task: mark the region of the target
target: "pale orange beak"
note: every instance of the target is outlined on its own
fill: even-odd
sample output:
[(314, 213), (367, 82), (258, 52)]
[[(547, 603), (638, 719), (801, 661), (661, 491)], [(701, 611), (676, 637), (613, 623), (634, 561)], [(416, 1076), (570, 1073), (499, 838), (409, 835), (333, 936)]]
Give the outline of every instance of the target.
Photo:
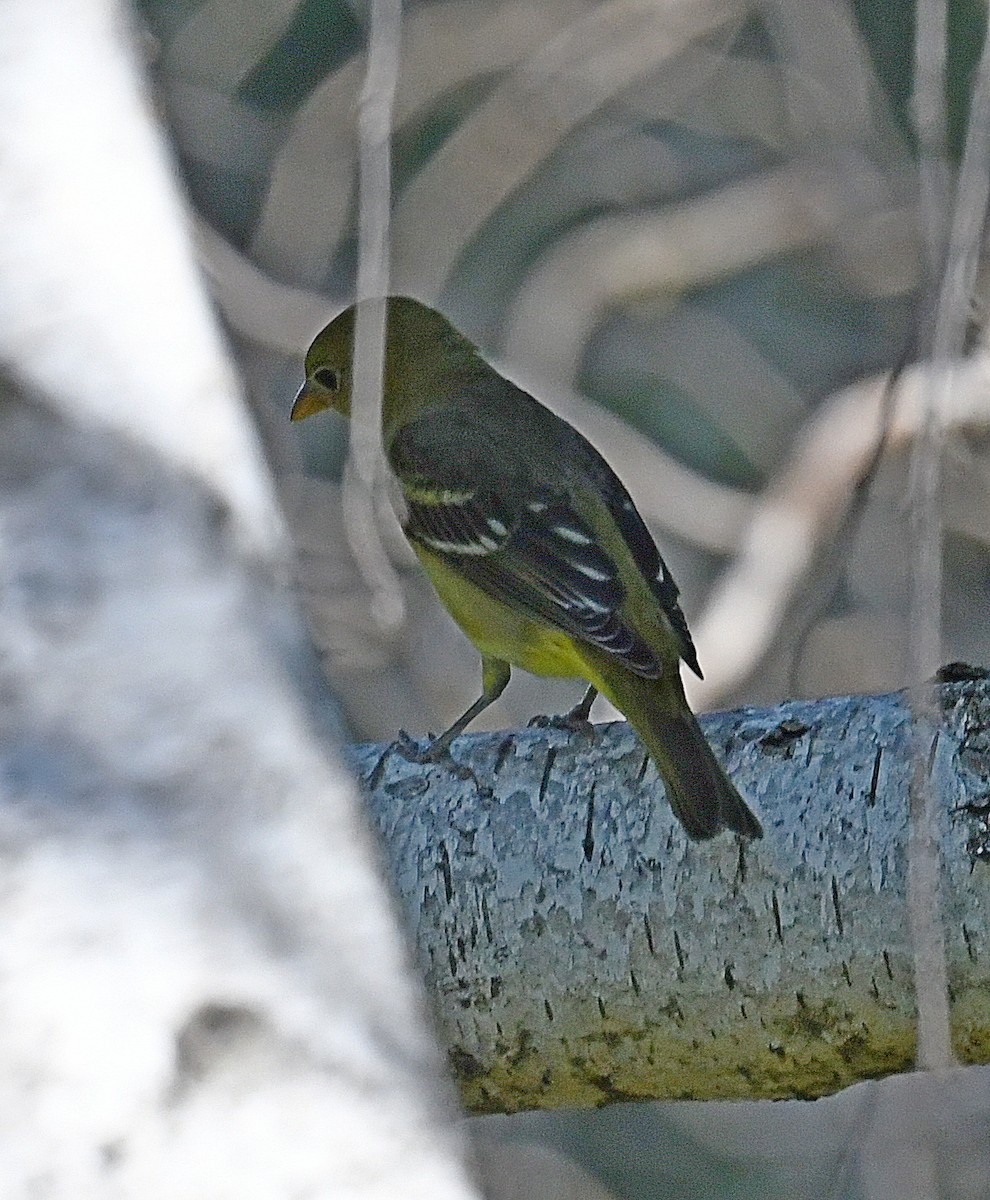
[(320, 412), (325, 411), (331, 407), (330, 403), (322, 389), (311, 381), (307, 380), (297, 394), (290, 413), (290, 420), (295, 421), (304, 419)]

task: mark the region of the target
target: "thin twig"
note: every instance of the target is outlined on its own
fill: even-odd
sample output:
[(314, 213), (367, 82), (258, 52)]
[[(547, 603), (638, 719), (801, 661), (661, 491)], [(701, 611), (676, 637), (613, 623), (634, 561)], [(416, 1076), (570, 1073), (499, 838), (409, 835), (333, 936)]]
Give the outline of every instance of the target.
[[(913, 679), (928, 679), (941, 654), (942, 535), (942, 466), (945, 433), (943, 417), (953, 384), (953, 366), (963, 351), (987, 209), (990, 162), (986, 136), (990, 118), (990, 39), (985, 40), (971, 103), (970, 120), (948, 237), (943, 234), (945, 210), (939, 183), (939, 163), (946, 164), (945, 63), (947, 44), (947, 5), (944, 0), (922, 0), (917, 9), (916, 72), (918, 81), (915, 109), (921, 154), (923, 215), (931, 266), (938, 269), (946, 245), (935, 313), (930, 359), (935, 370), (911, 464), (911, 481), (915, 560), (912, 574), (911, 641)], [(916, 702), (917, 741), (910, 801), (907, 896), (914, 950), (914, 969), (918, 1014), (918, 1066), (928, 1069), (947, 1069), (953, 1065), (945, 938), (940, 895), (942, 866), (938, 843), (940, 806), (931, 783), (931, 751), (934, 746), (936, 702), (930, 686), (920, 687)]]
[(807, 600), (804, 613), (797, 612), (793, 620), (797, 629), (788, 670), (788, 687), (793, 694), (797, 691), (796, 673), (815, 624), (828, 609), (837, 594), (843, 575), (841, 564), (848, 561), (853, 543), (865, 513), (872, 486), (889, 443), (897, 388), (910, 357), (915, 352), (916, 344), (912, 337), (887, 378), (880, 400), (876, 438), (873, 448), (853, 484), (851, 502), (840, 521), (805, 589)]
[(371, 7), (367, 74), (360, 102), (358, 314), (356, 322), (350, 456), (344, 479), (344, 506), (346, 535), (360, 570), (372, 592), (372, 612), (382, 629), (393, 629), (404, 621), (405, 607), (400, 581), (388, 558), (378, 527), (387, 488), (388, 470), (381, 447), (381, 413), (385, 342), (385, 301), (389, 285), (389, 234), (391, 199), (391, 137), (393, 104), (398, 71), (401, 24), (401, 0), (373, 0)]
[[(707, 675), (704, 681), (684, 680), (693, 704), (706, 709), (722, 703), (750, 676), (776, 638), (783, 616), (803, 585), (824, 544), (831, 540), (843, 520), (856, 484), (875, 451), (886, 380), (869, 378), (841, 390), (824, 403), (805, 427), (785, 464), (760, 498), (735, 558), (710, 594), (704, 610), (694, 622), (695, 642)], [(990, 425), (987, 400), (990, 359), (973, 356), (955, 369), (956, 387), (944, 419), (951, 428), (985, 435)], [(927, 364), (909, 366), (901, 378), (887, 430), (887, 450), (892, 451), (912, 445), (919, 429), (922, 392), (928, 384)]]

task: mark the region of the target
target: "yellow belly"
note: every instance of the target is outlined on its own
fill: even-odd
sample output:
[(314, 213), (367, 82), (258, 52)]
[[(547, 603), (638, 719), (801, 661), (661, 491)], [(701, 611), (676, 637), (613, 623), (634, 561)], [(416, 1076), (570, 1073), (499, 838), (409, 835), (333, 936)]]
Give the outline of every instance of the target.
[(567, 634), (518, 614), (452, 570), (438, 557), (415, 545), (414, 549), (442, 601), (455, 620), (483, 656), (500, 659), (536, 675), (590, 678), (588, 666), (582, 659), (578, 643)]

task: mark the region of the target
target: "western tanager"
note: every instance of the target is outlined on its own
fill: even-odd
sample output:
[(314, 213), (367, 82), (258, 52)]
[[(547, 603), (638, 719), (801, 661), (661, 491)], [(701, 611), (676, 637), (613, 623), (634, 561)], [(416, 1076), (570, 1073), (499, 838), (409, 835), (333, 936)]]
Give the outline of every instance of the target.
[[(679, 672), (681, 659), (700, 676), (696, 654), (678, 599), (678, 590), (628, 493), (606, 462), (582, 435), (496, 371), (443, 316), (411, 298), (388, 299), (382, 428), (384, 449), (405, 497), (405, 534), (447, 608), (481, 654), (483, 694), (433, 746), (444, 749), (506, 686), (513, 665), (538, 675), (580, 677), (592, 685), (573, 715), (586, 718), (597, 689), (627, 717), (655, 761), (674, 812), (692, 838), (709, 838), (725, 827), (750, 837), (760, 837), (761, 827), (719, 765), (686, 702)], [(315, 338), (305, 359), (306, 380), (291, 410), (294, 421), (332, 407), (347, 417), (350, 411), (355, 308), (351, 306)]]

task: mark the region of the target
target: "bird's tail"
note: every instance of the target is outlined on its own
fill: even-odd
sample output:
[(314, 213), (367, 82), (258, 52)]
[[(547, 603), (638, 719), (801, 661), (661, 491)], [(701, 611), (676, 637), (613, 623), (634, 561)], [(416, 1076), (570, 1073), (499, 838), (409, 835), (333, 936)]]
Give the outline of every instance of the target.
[(666, 792), (673, 811), (692, 839), (709, 839), (725, 828), (748, 837), (762, 837), (762, 827), (720, 765), (684, 697), (678, 679), (673, 689), (669, 681), (646, 680), (630, 674), (621, 687), (601, 689), (625, 715), (650, 753), (666, 786)]

